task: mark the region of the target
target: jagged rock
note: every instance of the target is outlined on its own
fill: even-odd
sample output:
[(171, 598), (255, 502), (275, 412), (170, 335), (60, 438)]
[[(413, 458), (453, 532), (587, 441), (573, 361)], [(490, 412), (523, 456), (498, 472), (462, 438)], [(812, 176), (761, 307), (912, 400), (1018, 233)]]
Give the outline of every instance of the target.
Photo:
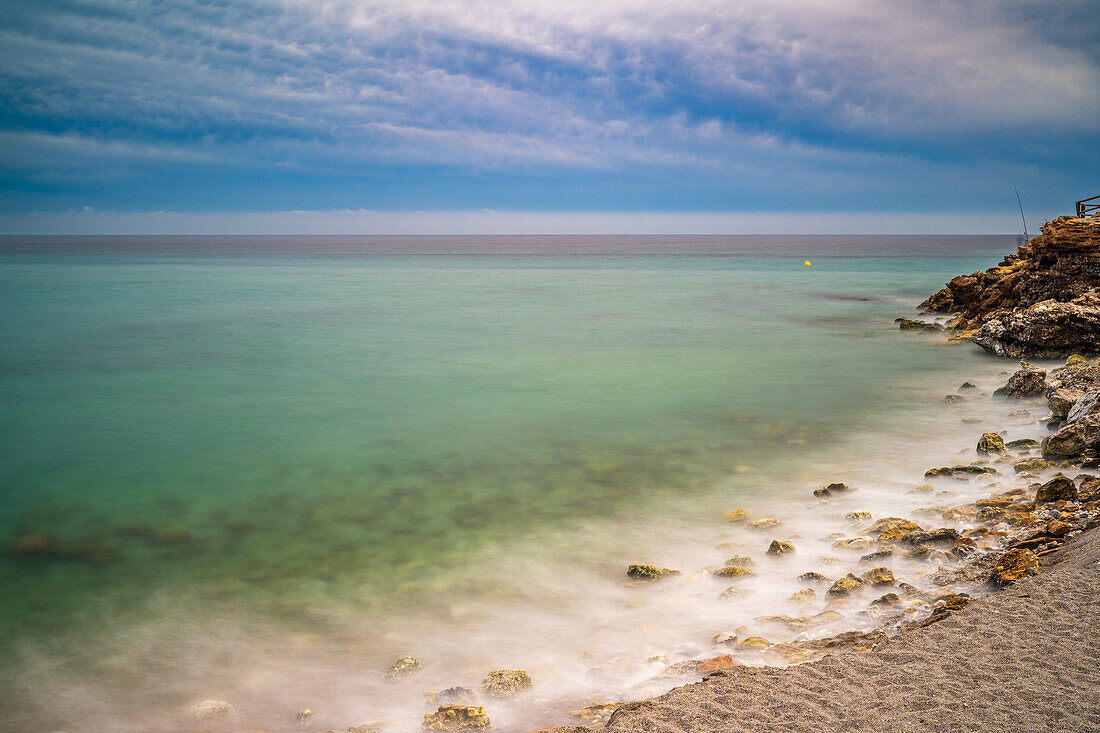
[(641, 582), (650, 582), (671, 576), (680, 575), (678, 570), (667, 568), (661, 568), (656, 566), (645, 564), (632, 564), (628, 566), (627, 573), (628, 577)]
[(1100, 285), (1100, 221), (1066, 216), (1058, 218), (1043, 225), (1040, 235), (1031, 239), (995, 267), (954, 278), (946, 287), (922, 303), (922, 307), (941, 313), (959, 313), (964, 321), (978, 321), (1000, 308), (1024, 308), (1048, 299), (1070, 301)]
[(1005, 386), (995, 391), (996, 395), (1012, 398), (1020, 398), (1031, 397), (1043, 394), (1047, 387), (1045, 380), (1046, 376), (1045, 370), (1038, 369), (1022, 361), (1021, 368), (1011, 376)]
[(1094, 452), (1100, 444), (1100, 414), (1091, 414), (1075, 422), (1064, 426), (1054, 433), (1043, 438), (1041, 445), (1041, 451), (1044, 458), (1076, 458), (1088, 452)]
[(1065, 418), (1067, 423), (1077, 423), (1087, 416), (1095, 414), (1100, 411), (1100, 389), (1092, 389), (1082, 395), (1071, 407), (1068, 411)]
[(1066, 477), (1058, 475), (1037, 489), (1035, 501), (1039, 503), (1047, 503), (1062, 500), (1075, 500), (1077, 497), (1077, 489), (1073, 481)]
[(503, 698), (517, 695), (533, 686), (533, 681), (529, 674), (523, 669), (515, 670), (497, 670), (489, 672), (481, 683), (481, 691), (493, 697)]
[(490, 719), (483, 707), (475, 706), (445, 705), (439, 707), (436, 713), (425, 714), (425, 719), (422, 726), (424, 730), (456, 731), (485, 730), (491, 727)]
[(385, 678), (392, 681), (397, 681), (406, 679), (413, 676), (421, 671), (421, 666), (418, 660), (410, 656), (404, 656), (397, 659), (386, 673)]
[(977, 445), (976, 449), (979, 454), (1005, 455), (1007, 451), (1003, 438), (997, 433), (984, 433), (981, 437)]
[(998, 314), (990, 317), (971, 338), (974, 343), (1001, 356), (1015, 357), (1058, 358), (1074, 351), (1100, 352), (1100, 308), (1048, 300), (1023, 309)]
[(235, 707), (226, 701), (207, 700), (194, 705), (190, 709), (190, 716), (197, 722), (203, 722), (231, 716), (235, 714)]
[(793, 544), (773, 539), (769, 547), (766, 552), (767, 555), (778, 556), (794, 553), (795, 549)]
[(813, 491), (813, 495), (819, 497), (827, 497), (847, 493), (854, 490), (846, 485), (847, 484), (836, 482), (838, 483), (831, 483), (824, 487)]
[(890, 586), (894, 585), (895, 581), (894, 575), (890, 569), (885, 567), (878, 567), (863, 573), (862, 578), (874, 586)]
[(771, 518), (764, 518), (762, 519), (756, 520), (746, 525), (746, 528), (752, 530), (775, 527), (780, 525), (779, 519)]
[(1064, 421), (1068, 415), (1069, 411), (1076, 401), (1085, 393), (1079, 390), (1075, 390), (1058, 388), (1051, 391), (1047, 394), (1048, 406), (1053, 416)]
[(842, 597), (850, 595), (861, 590), (867, 582), (862, 579), (850, 573), (839, 579), (828, 589), (827, 595), (835, 597)]
[(993, 569), (991, 577), (996, 584), (1002, 587), (1009, 585), (1020, 579), (1037, 573), (1040, 566), (1038, 558), (1031, 550), (1018, 548), (1010, 550), (1000, 557)]

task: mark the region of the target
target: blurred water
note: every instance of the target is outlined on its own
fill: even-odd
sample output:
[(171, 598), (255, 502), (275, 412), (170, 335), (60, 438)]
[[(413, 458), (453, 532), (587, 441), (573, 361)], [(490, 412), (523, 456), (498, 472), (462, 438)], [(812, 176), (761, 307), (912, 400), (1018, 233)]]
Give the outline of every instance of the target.
[[(579, 650), (587, 624), (612, 623), (623, 606), (593, 589), (618, 583), (625, 562), (671, 555), (698, 560), (683, 544), (700, 515), (734, 503), (778, 508), (806, 489), (797, 483), (859, 433), (890, 433), (899, 417), (967, 369), (987, 376), (1004, 367), (972, 350), (931, 346), (929, 338), (897, 331), (892, 321), (956, 273), (987, 267), (1016, 246), (1012, 238), (626, 238), (350, 238), (0, 240), (0, 535), (9, 549), (0, 560), (0, 623), (5, 639), (8, 722), (35, 727), (72, 725), (75, 714), (87, 730), (137, 730), (192, 696), (215, 695), (219, 672), (247, 688), (288, 685), (274, 659), (291, 660), (330, 692), (329, 710), (360, 714), (333, 683), (334, 674), (367, 690), (393, 655), (408, 650), (433, 660), (443, 687), (461, 664), (532, 664), (504, 631), (521, 611)], [(31, 558), (9, 550), (33, 532), (57, 547), (95, 549), (94, 558)], [(386, 691), (353, 702), (383, 712), (409, 708)], [(466, 633), (477, 649), (444, 651)]]

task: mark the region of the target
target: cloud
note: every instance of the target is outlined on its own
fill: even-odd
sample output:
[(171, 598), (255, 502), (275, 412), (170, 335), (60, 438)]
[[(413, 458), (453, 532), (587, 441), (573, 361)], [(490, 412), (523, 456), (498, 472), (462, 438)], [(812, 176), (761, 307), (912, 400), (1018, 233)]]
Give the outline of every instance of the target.
[[(342, 185), (365, 176), (408, 177), (445, 169), (475, 176), (510, 172), (536, 176), (619, 172), (625, 181), (679, 176), (695, 170), (704, 178), (749, 172), (779, 197), (787, 181), (810, 178), (820, 185), (859, 168), (863, 187), (934, 164), (946, 175), (956, 166), (1067, 168), (1078, 179), (1100, 140), (1100, 74), (1094, 36), (1082, 31), (1089, 4), (1070, 2), (1041, 15), (1027, 2), (988, 3), (755, 0), (674, 4), (661, 0), (497, 0), (238, 0), (230, 4), (188, 0), (157, 4), (117, 0), (44, 0), (13, 4), (1, 35), (0, 169), (9, 189), (49, 186), (78, 195), (81, 181), (171, 174), (186, 189), (222, 172), (260, 177), (288, 171)], [(747, 192), (733, 187), (730, 202)]]

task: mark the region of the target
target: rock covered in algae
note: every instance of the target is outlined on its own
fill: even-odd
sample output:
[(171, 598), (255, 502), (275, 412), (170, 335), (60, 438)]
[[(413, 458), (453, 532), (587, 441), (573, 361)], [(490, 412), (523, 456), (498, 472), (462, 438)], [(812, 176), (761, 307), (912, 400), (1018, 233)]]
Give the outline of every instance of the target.
[(894, 575), (890, 569), (886, 567), (878, 567), (864, 573), (862, 578), (874, 586), (890, 586), (894, 585), (895, 581)]
[(386, 673), (385, 678), (392, 681), (398, 681), (410, 678), (421, 671), (421, 666), (418, 660), (410, 656), (402, 656), (396, 660)]
[(653, 565), (645, 564), (630, 564), (627, 569), (627, 575), (634, 580), (644, 582), (650, 582), (672, 576), (680, 575), (680, 571), (668, 568), (661, 568)]
[(765, 553), (769, 555), (777, 556), (794, 553), (795, 549), (793, 544), (774, 539)]
[(816, 597), (816, 591), (812, 588), (807, 588), (795, 592), (790, 598), (791, 602), (802, 604), (812, 602)]
[(1037, 573), (1040, 566), (1038, 558), (1031, 550), (1018, 548), (1010, 550), (1000, 557), (992, 571), (992, 579), (998, 586), (1005, 587), (1020, 579)]
[(483, 680), (481, 684), (482, 691), (491, 696), (501, 698), (511, 697), (533, 687), (533, 681), (529, 674), (523, 669), (515, 670), (497, 670), (489, 672)]
[(1035, 500), (1039, 503), (1047, 503), (1062, 500), (1071, 501), (1077, 499), (1077, 489), (1073, 481), (1064, 476), (1058, 475), (1037, 489)]
[(976, 449), (979, 454), (984, 454), (1003, 455), (1007, 453), (1007, 449), (1003, 437), (997, 433), (993, 432), (987, 432), (982, 435), (977, 444)]
[(714, 576), (725, 578), (734, 578), (746, 576), (751, 576), (757, 574), (752, 569), (738, 565), (729, 565), (713, 571)]
[(1017, 473), (1027, 472), (1032, 473), (1049, 469), (1051, 466), (1050, 462), (1042, 458), (1036, 458), (1018, 462), (1014, 466), (1014, 471)]
[(491, 722), (484, 707), (476, 706), (448, 705), (441, 705), (435, 713), (427, 713), (422, 727), (425, 730), (454, 731), (485, 730), (491, 727)]
[(867, 582), (862, 579), (850, 573), (839, 579), (828, 589), (827, 595), (835, 597), (845, 597), (861, 590)]

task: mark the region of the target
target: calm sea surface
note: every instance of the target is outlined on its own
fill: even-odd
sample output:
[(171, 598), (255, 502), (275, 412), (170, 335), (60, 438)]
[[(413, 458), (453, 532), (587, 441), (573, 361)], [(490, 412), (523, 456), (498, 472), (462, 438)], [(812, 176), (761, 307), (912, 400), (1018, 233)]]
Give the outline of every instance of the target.
[[(892, 322), (953, 275), (990, 266), (1018, 245), (1014, 237), (813, 237), (235, 238), (0, 238), (0, 567), (0, 706), (16, 711), (3, 725), (72, 727), (76, 713), (95, 731), (135, 718), (109, 709), (143, 678), (163, 681), (127, 706), (172, 706), (207, 693), (198, 682), (271, 643), (298, 633), (348, 675), (417, 646), (406, 638), (412, 617), (443, 635), (486, 604), (519, 603), (530, 572), (621, 574), (616, 552), (634, 551), (676, 512), (785, 489), (744, 479), (803, 463), (856, 431), (887, 423), (912, 388), (967, 363), (988, 370), (981, 353), (929, 346), (927, 338), (899, 332)], [(206, 665), (185, 651), (199, 637), (238, 656)], [(53, 557), (17, 552), (44, 540)]]

